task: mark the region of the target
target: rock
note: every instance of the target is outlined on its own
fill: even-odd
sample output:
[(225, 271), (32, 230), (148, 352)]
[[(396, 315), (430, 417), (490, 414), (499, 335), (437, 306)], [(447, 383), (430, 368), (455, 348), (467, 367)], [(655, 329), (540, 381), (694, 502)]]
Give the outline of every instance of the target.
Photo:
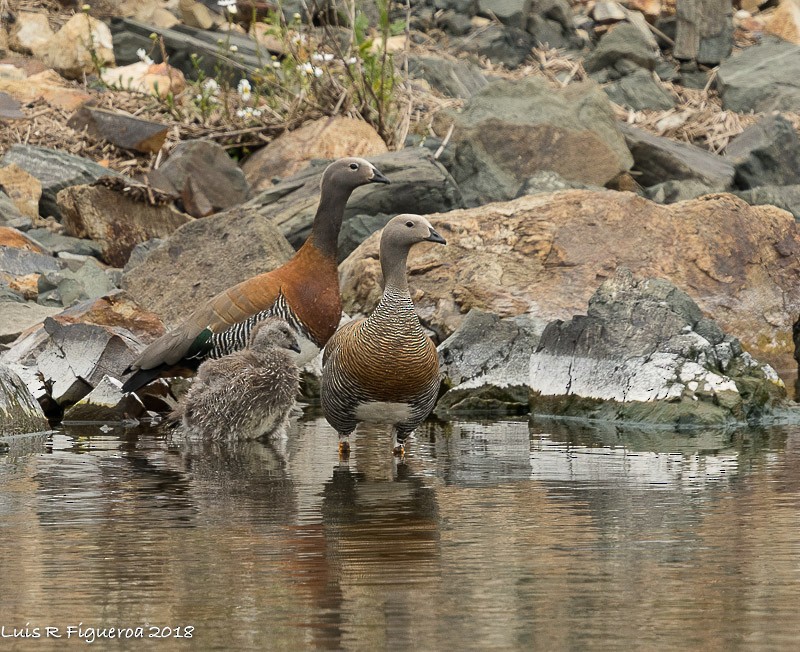
[(38, 179), (13, 163), (0, 168), (0, 185), (5, 193), (13, 202), (21, 214), (33, 219), (39, 216), (39, 204), (42, 194), (42, 186)]
[(0, 246), (0, 272), (12, 276), (23, 276), (36, 273), (42, 273), (59, 270), (65, 267), (65, 263), (51, 256), (24, 249)]
[(189, 198), (195, 203), (199, 203), (199, 196), (216, 212), (239, 205), (249, 197), (249, 187), (243, 172), (229, 156), (223, 147), (209, 140), (195, 140), (180, 143), (173, 151), (167, 161), (149, 175), (150, 182), (160, 190), (182, 196), (185, 204)]
[(503, 24), (523, 30), (526, 28), (528, 16), (531, 10), (531, 0), (477, 0), (478, 14), (491, 19), (497, 19)]
[(618, 3), (612, 0), (600, 0), (598, 3), (597, 1), (591, 11), (592, 17), (597, 24), (606, 24), (620, 22), (625, 20), (627, 15), (623, 7)]
[(147, 255), (144, 261), (123, 275), (122, 286), (134, 301), (157, 314), (172, 328), (202, 302), (243, 280), (278, 267), (289, 259), (294, 251), (276, 226), (250, 206), (236, 208), (222, 214), (184, 224)]
[[(392, 181), (390, 185), (377, 187), (373, 184), (355, 190), (346, 207), (343, 230), (347, 229), (346, 223), (356, 215), (368, 215), (409, 213), (424, 214), (446, 211), (463, 206), (459, 189), (448, 172), (423, 148), (411, 148), (368, 158)], [(299, 248), (310, 232), (312, 220), (318, 205), (321, 177), (329, 162), (314, 163), (301, 173), (257, 195), (246, 206), (266, 217), (278, 228), (295, 248)]]
[(449, 389), (437, 402), (436, 413), (441, 417), (469, 414), (517, 414), (528, 412), (528, 381), (531, 354), (535, 351), (540, 335), (546, 324), (524, 315), (502, 319), (494, 314), (472, 309), (465, 317), (459, 328), (439, 346), (440, 367), (444, 376), (444, 385)]
[(61, 308), (46, 307), (30, 302), (1, 302), (0, 307), (0, 344), (6, 344), (14, 341), (25, 330), (41, 322), (46, 318), (60, 312)]
[(48, 16), (43, 13), (21, 11), (15, 15), (15, 21), (9, 32), (9, 46), (13, 51), (36, 56), (40, 56), (45, 51), (50, 40), (55, 36), (49, 24)]
[(15, 204), (4, 192), (0, 191), (0, 225), (24, 231), (30, 229), (32, 222), (31, 218), (22, 215)]
[(468, 33), (472, 28), (472, 23), (469, 17), (463, 14), (458, 13), (453, 10), (446, 10), (436, 16), (436, 24), (445, 32), (454, 36), (462, 36)]
[(452, 60), (438, 57), (415, 55), (409, 55), (408, 63), (409, 75), (413, 78), (420, 78), (426, 80), (432, 88), (449, 97), (467, 99), (483, 88), (489, 83), (479, 67), (466, 61), (460, 60)]
[(645, 422), (674, 426), (705, 426), (758, 421), (768, 414), (772, 405), (787, 405), (785, 387), (771, 367), (759, 364), (743, 351), (738, 340), (725, 335), (713, 321), (703, 318), (701, 310), (689, 296), (668, 281), (660, 279), (635, 279), (629, 270), (618, 269), (616, 275), (603, 283), (590, 300), (587, 316), (579, 315), (566, 322), (558, 320), (548, 324), (541, 336), (537, 350), (530, 358), (531, 409), (535, 412), (600, 419)]
[(800, 184), (800, 141), (791, 122), (782, 116), (772, 114), (763, 117), (729, 142), (725, 151), (726, 158), (736, 167), (736, 184), (739, 188), (744, 189), (767, 185), (785, 185)]
[(620, 68), (622, 63), (631, 63), (650, 71), (654, 70), (657, 58), (655, 51), (639, 30), (633, 25), (624, 22), (610, 31), (600, 40), (596, 49), (585, 58), (583, 63), (586, 71), (592, 73), (610, 67), (622, 72)]
[(6, 247), (24, 250), (37, 253), (43, 253), (44, 251), (41, 246), (25, 234), (14, 228), (4, 226), (0, 228), (0, 247)]
[(44, 323), (44, 330), (49, 336), (44, 349), (36, 360), (36, 366), (50, 390), (50, 397), (59, 405), (64, 406), (73, 404), (81, 399), (100, 383), (104, 376), (118, 377), (136, 356), (140, 346), (126, 329), (85, 324), (61, 324), (53, 318), (47, 318)]
[(795, 111), (800, 102), (800, 47), (771, 37), (758, 44), (745, 49), (726, 60), (721, 64), (717, 73), (716, 81), (725, 110), (741, 112)]
[(115, 66), (112, 37), (108, 26), (85, 13), (80, 13), (72, 16), (50, 40), (46, 49), (42, 52), (41, 57), (46, 64), (68, 79), (79, 79), (86, 73), (97, 72), (96, 66)]
[(536, 44), (535, 39), (528, 33), (520, 29), (508, 26), (492, 24), (482, 30), (463, 38), (455, 40), (454, 44), (457, 50), (489, 59), (496, 64), (501, 64), (510, 69), (516, 69), (527, 60)]
[(163, 243), (163, 239), (157, 238), (151, 239), (136, 245), (131, 252), (128, 260), (123, 269), (123, 273), (129, 271), (144, 261), (149, 253)]
[(773, 186), (762, 186), (752, 189), (733, 192), (739, 197), (751, 205), (771, 205), (790, 212), (796, 220), (800, 221), (800, 185)]
[(151, 64), (141, 61), (137, 61), (126, 66), (104, 69), (101, 75), (103, 82), (113, 88), (134, 93), (142, 93), (164, 99), (171, 95), (177, 95), (186, 88), (186, 81), (183, 72), (165, 63)]
[(91, 183), (104, 176), (122, 176), (117, 173), (88, 160), (48, 148), (28, 145), (13, 145), (2, 158), (2, 165), (15, 164), (40, 181), (43, 189), (39, 207), (40, 215), (60, 217), (56, 198), (58, 191), (71, 186)]
[(138, 304), (125, 292), (121, 290), (114, 290), (101, 297), (84, 301), (64, 310), (60, 313), (56, 319), (60, 324), (88, 324), (126, 329), (136, 336), (138, 340), (144, 343), (149, 343), (164, 334), (165, 330), (163, 324), (157, 315), (144, 309)]
[(673, 56), (679, 60), (689, 60), (709, 66), (716, 66), (730, 55), (733, 45), (732, 4), (727, 0), (694, 0), (682, 2), (680, 7), (676, 6), (676, 33), (673, 48)]
[[(631, 268), (635, 274), (664, 277), (696, 298), (701, 309), (741, 342), (750, 353), (780, 370), (793, 368), (791, 332), (800, 312), (800, 287), (796, 280), (800, 270), (800, 232), (791, 214), (769, 206), (751, 207), (733, 195), (713, 195), (664, 207), (630, 193), (569, 190), (546, 195), (527, 195), (512, 201), (428, 216), (447, 242), (447, 247), (418, 246), (409, 258), (409, 277), (416, 308), (426, 326), (442, 340), (454, 332), (470, 309), (477, 308), (505, 317), (526, 313), (541, 320), (568, 319), (581, 312), (600, 280), (609, 277), (619, 265)], [(372, 235), (340, 265), (340, 273), (344, 310), (351, 315), (370, 313), (381, 296), (377, 233)]]
[(285, 178), (297, 173), (307, 167), (311, 159), (336, 159), (348, 156), (355, 156), (368, 158), (388, 151), (386, 145), (374, 128), (362, 120), (340, 116), (312, 121), (293, 131), (284, 133), (265, 147), (255, 152), (242, 166), (245, 177), (253, 191), (265, 190), (272, 186), (274, 178)]
[(69, 408), (64, 413), (62, 423), (66, 424), (78, 422), (114, 422), (138, 418), (144, 413), (145, 408), (141, 400), (134, 393), (123, 393), (122, 388), (122, 382), (110, 376), (104, 376), (97, 386), (87, 395)]
[(571, 28), (566, 29), (557, 21), (547, 19), (535, 13), (529, 16), (526, 28), (527, 31), (532, 37), (536, 46), (541, 47), (566, 49), (572, 47), (580, 47), (579, 40), (571, 33), (575, 30)]
[(22, 79), (16, 77), (8, 78), (0, 78), (0, 92), (5, 92), (23, 103), (31, 103), (39, 99), (43, 100), (49, 105), (64, 111), (73, 111), (92, 98), (90, 94), (80, 89), (70, 85), (59, 74), (52, 70), (46, 70)]
[(696, 146), (652, 135), (644, 131), (620, 122), (620, 127), (634, 160), (634, 170), (638, 172), (637, 182), (644, 186), (651, 186), (670, 180), (689, 180), (698, 181), (711, 189), (719, 191), (731, 188), (734, 180), (735, 171), (733, 165), (723, 157), (713, 154)]
[(96, 138), (105, 140), (121, 148), (144, 153), (157, 153), (161, 148), (166, 138), (168, 126), (139, 118), (116, 111), (88, 106), (84, 106), (71, 116), (67, 123), (68, 126), (77, 131), (87, 130), (90, 135)]
[(573, 181), (566, 180), (558, 174), (549, 170), (544, 170), (535, 173), (532, 177), (524, 181), (517, 193), (515, 197), (519, 197), (529, 194), (539, 194), (552, 192), (569, 189), (589, 189), (601, 191), (605, 189), (598, 186), (592, 186)]
[(210, 30), (222, 22), (222, 18), (200, 2), (193, 0), (180, 0), (179, 5), (182, 22), (186, 25), (204, 30)]
[(667, 110), (675, 107), (675, 100), (671, 94), (653, 78), (653, 73), (641, 69), (605, 86), (604, 90), (612, 102), (636, 111), (645, 110)]
[(800, 45), (800, 2), (797, 0), (781, 0), (777, 7), (771, 15), (765, 27), (766, 32), (796, 45)]
[(38, 285), (39, 297), (38, 301), (47, 305), (52, 305), (57, 302), (66, 307), (70, 306), (80, 301), (100, 297), (115, 289), (115, 285), (97, 261), (92, 258), (88, 258), (77, 271), (66, 269), (54, 272), (49, 272), (40, 277)]
[(650, 186), (645, 189), (644, 195), (652, 201), (662, 204), (668, 204), (691, 199), (717, 192), (701, 181), (693, 179), (686, 179), (684, 180), (670, 180)]
[(496, 81), (473, 96), (454, 120), (453, 141), (456, 145), (455, 161), (451, 171), (469, 206), (513, 197), (524, 180), (541, 170), (555, 171), (566, 179), (594, 185), (604, 185), (631, 167), (633, 161), (617, 126), (610, 103), (600, 87), (591, 82), (573, 84), (562, 89), (555, 89), (541, 79), (529, 78), (522, 81)]
[(99, 245), (91, 240), (72, 237), (55, 233), (45, 228), (37, 228), (28, 230), (27, 235), (53, 254), (58, 254), (62, 252), (66, 252), (77, 255), (86, 256), (98, 256), (102, 253)]
[(0, 362), (0, 435), (9, 435), (40, 431), (48, 428), (48, 423), (39, 404), (29, 391), (25, 384), (14, 371)]
[(191, 221), (190, 217), (165, 204), (154, 205), (133, 199), (127, 195), (103, 186), (80, 185), (67, 188), (57, 194), (58, 205), (67, 234), (81, 238), (89, 238), (99, 245), (103, 261), (116, 267), (123, 267), (127, 261), (131, 251), (136, 245), (155, 237), (163, 238), (169, 235), (178, 227)]

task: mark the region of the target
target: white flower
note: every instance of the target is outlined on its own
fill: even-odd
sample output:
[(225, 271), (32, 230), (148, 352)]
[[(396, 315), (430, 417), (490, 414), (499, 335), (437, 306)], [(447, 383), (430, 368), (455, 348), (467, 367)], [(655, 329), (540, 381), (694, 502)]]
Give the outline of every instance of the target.
[(218, 6), (219, 6), (224, 9), (230, 9), (231, 6), (235, 7), (237, 2), (237, 0), (218, 0), (217, 2)]
[(323, 72), (324, 72), (322, 68), (317, 67), (313, 67), (313, 73), (315, 77), (319, 77), (322, 76)]
[(281, 68), (281, 63), (278, 61), (273, 61), (272, 63), (272, 67), (277, 69), (280, 68)]
[(293, 19), (297, 21), (298, 21), (302, 18), (301, 17), (300, 13), (296, 12), (293, 15)]
[(249, 107), (245, 107), (236, 111), (236, 116), (240, 118), (253, 117), (257, 118), (261, 117), (262, 113), (260, 110)]
[(351, 58), (347, 59), (346, 63), (350, 65), (353, 65), (357, 63), (357, 58), (355, 57), (349, 57)]
[(334, 55), (329, 53), (324, 53), (320, 54), (316, 53), (312, 55), (312, 60), (317, 61), (331, 62), (334, 59)]
[(314, 68), (311, 63), (307, 62), (306, 62), (298, 66), (298, 70), (302, 73), (307, 75), (312, 73)]
[(247, 111), (243, 109), (238, 109), (236, 112), (236, 116), (240, 118), (244, 118), (247, 114)]
[(307, 42), (307, 38), (305, 34), (294, 34), (291, 39), (292, 43), (297, 45), (298, 44), (304, 44)]
[(152, 65), (154, 62), (147, 54), (145, 48), (139, 48), (137, 51), (137, 55), (140, 60), (148, 65)]
[(231, 45), (229, 49), (232, 53), (238, 52), (238, 47), (235, 45)]
[(219, 91), (219, 86), (215, 79), (209, 78), (203, 82), (202, 86), (208, 93), (212, 95), (216, 95)]
[(238, 83), (237, 90), (241, 97), (243, 101), (247, 102), (250, 99), (252, 90), (250, 82), (246, 79), (242, 78)]
[(262, 111), (257, 109), (253, 109), (252, 112), (253, 117), (261, 117), (262, 113)]

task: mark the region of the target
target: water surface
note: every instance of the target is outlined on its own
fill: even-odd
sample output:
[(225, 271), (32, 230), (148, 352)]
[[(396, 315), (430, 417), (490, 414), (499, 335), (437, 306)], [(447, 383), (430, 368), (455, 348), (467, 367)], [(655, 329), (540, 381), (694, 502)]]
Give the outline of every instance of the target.
[[(10, 454), (0, 456), (0, 624), (5, 634), (39, 630), (41, 638), (0, 639), (0, 649), (64, 649), (68, 628), (142, 627), (145, 639), (159, 628), (172, 627), (157, 649), (407, 649), (676, 650), (797, 649), (800, 636), (800, 429), (689, 434), (620, 433), (615, 428), (545, 422), (429, 423), (419, 430), (403, 462), (392, 457), (387, 433), (375, 426), (354, 437), (350, 464), (338, 462), (335, 435), (322, 419), (310, 418), (295, 425), (285, 441), (217, 445), (172, 440), (160, 431), (72, 427), (47, 437), (13, 442)], [(150, 649), (134, 639), (97, 642), (101, 649)], [(47, 626), (57, 628), (62, 639), (44, 639)], [(192, 639), (175, 639), (176, 629), (187, 627)], [(70, 647), (86, 647), (74, 629)]]

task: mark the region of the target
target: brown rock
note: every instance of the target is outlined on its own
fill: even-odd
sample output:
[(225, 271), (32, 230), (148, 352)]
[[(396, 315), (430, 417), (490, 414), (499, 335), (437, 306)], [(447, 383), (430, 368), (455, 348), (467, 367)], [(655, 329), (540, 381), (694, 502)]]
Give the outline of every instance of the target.
[(96, 62), (102, 66), (115, 65), (112, 37), (110, 30), (104, 23), (84, 13), (74, 15), (50, 40), (41, 57), (46, 64), (65, 77), (72, 79), (81, 78), (84, 73), (96, 72)]
[(11, 199), (19, 211), (25, 216), (35, 219), (39, 217), (39, 203), (42, 193), (42, 186), (39, 180), (15, 164), (13, 163), (0, 168), (0, 186)]
[(177, 94), (186, 88), (185, 77), (181, 71), (165, 63), (155, 64), (150, 64), (143, 62), (138, 62), (122, 67), (105, 69), (101, 75), (103, 82), (119, 90), (155, 95), (163, 99), (170, 94)]
[(212, 297), (221, 291), (252, 276), (275, 268), (287, 261), (294, 251), (281, 233), (269, 220), (258, 214), (255, 208), (238, 207), (225, 213), (193, 221), (182, 226), (160, 246), (149, 253), (143, 262), (124, 274), (122, 286), (136, 302), (159, 315), (171, 327), (176, 325), (201, 302)]
[(765, 27), (765, 31), (774, 35), (793, 44), (800, 45), (800, 0), (781, 0), (781, 2), (772, 14)]
[(346, 156), (367, 157), (387, 152), (386, 144), (374, 129), (364, 121), (346, 117), (322, 118), (308, 123), (294, 131), (286, 133), (252, 155), (242, 166), (245, 176), (253, 191), (266, 189), (273, 185), (272, 180), (277, 177), (284, 178), (297, 173), (306, 168), (311, 159), (334, 159)]
[[(542, 195), (528, 195), (513, 201), (428, 216), (439, 232), (447, 239), (448, 247), (420, 247), (412, 251), (409, 261), (412, 294), (422, 320), (443, 338), (452, 333), (472, 307), (507, 316), (528, 313), (543, 320), (566, 319), (584, 311), (586, 303), (601, 281), (621, 266), (629, 267), (635, 274), (666, 278), (690, 295), (708, 316), (716, 320), (725, 331), (738, 338), (757, 359), (772, 363), (778, 371), (793, 368), (792, 326), (800, 313), (800, 232), (791, 214), (769, 206), (749, 206), (732, 195), (720, 194), (670, 205), (658, 205), (632, 194), (575, 190)], [(351, 314), (371, 311), (380, 297), (380, 275), (377, 251), (378, 234), (373, 234), (340, 267), (345, 311)]]
[(168, 130), (167, 126), (116, 111), (88, 106), (83, 106), (67, 121), (68, 126), (78, 131), (86, 129), (89, 134), (97, 138), (106, 140), (115, 145), (122, 148), (145, 153), (157, 153), (161, 148), (166, 138)]
[(180, 14), (184, 24), (204, 30), (209, 30), (221, 22), (221, 18), (212, 12), (203, 4), (194, 0), (180, 0), (179, 4)]
[(34, 241), (18, 230), (11, 227), (0, 226), (0, 246), (26, 250), (38, 253), (44, 253), (44, 250)]
[(38, 288), (39, 280), (42, 275), (38, 273), (29, 274), (13, 277), (8, 280), (9, 288), (20, 295), (27, 301), (35, 301), (38, 295)]
[(23, 103), (30, 103), (40, 98), (52, 106), (67, 111), (73, 111), (91, 98), (89, 94), (79, 89), (68, 87), (64, 79), (51, 69), (31, 75), (25, 79), (9, 78), (0, 78), (0, 91), (5, 92)]
[(166, 205), (154, 206), (144, 202), (136, 201), (124, 194), (105, 187), (84, 185), (66, 188), (58, 193), (57, 198), (63, 224), (68, 235), (81, 238), (89, 238), (100, 244), (103, 260), (109, 264), (118, 267), (124, 266), (134, 246), (149, 239), (165, 237), (192, 218)]

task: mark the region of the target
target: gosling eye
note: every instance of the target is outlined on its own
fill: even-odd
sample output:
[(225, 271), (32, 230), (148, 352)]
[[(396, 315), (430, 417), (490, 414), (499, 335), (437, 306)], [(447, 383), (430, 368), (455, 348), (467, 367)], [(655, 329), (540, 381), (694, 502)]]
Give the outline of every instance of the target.
[(405, 224), (406, 227), (412, 228), (414, 225), (415, 224), (411, 221), (407, 221)]
[(350, 167), (351, 170), (357, 170), (359, 169), (359, 165), (356, 163), (351, 163), (349, 167)]

